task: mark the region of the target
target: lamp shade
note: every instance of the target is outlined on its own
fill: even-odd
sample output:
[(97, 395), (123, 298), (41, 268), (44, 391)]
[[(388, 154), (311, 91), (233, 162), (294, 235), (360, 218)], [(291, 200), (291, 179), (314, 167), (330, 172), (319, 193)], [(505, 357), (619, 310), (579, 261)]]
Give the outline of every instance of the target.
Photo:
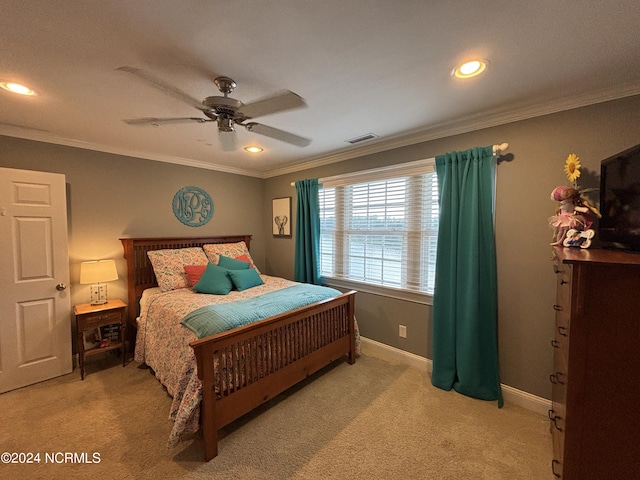
[(118, 276), (116, 266), (114, 260), (101, 260), (95, 261), (82, 262), (80, 266), (80, 284), (94, 284), (118, 280)]

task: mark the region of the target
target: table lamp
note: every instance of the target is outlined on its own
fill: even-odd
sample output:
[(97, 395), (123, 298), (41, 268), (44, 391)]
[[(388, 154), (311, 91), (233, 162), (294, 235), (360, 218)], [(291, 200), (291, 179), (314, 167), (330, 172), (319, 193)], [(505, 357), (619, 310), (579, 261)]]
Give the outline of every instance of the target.
[(91, 284), (90, 290), (91, 294), (90, 301), (91, 305), (98, 305), (108, 303), (107, 292), (107, 287), (104, 282), (114, 281), (118, 279), (118, 276), (114, 259), (94, 261), (82, 262), (80, 266), (80, 284)]

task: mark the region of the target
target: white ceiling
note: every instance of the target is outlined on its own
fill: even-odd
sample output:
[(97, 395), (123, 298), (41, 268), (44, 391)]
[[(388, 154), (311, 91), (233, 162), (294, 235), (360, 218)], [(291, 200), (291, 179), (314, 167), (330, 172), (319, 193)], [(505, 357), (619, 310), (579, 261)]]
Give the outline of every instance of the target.
[[(579, 106), (640, 93), (640, 2), (636, 0), (596, 1), (561, 0), (495, 0), (486, 3), (475, 0), (107, 0), (2, 0), (0, 15), (0, 80), (27, 83), (40, 93), (35, 97), (22, 97), (0, 90), (0, 134), (201, 167), (264, 178), (311, 166)], [(260, 144), (266, 150), (255, 156), (240, 149), (230, 153), (220, 149), (215, 122), (156, 126), (129, 126), (121, 120), (142, 117), (196, 117), (204, 114), (117, 68), (124, 65), (142, 68), (197, 99), (220, 94), (211, 79), (224, 74), (238, 82), (233, 97), (247, 103), (286, 88), (305, 98), (309, 108), (263, 116), (254, 121), (313, 139), (305, 149), (253, 134), (240, 127), (236, 133), (239, 145)], [(464, 81), (449, 76), (454, 65), (471, 57), (489, 58), (491, 67), (480, 77)], [(353, 146), (344, 141), (371, 132), (378, 138)]]

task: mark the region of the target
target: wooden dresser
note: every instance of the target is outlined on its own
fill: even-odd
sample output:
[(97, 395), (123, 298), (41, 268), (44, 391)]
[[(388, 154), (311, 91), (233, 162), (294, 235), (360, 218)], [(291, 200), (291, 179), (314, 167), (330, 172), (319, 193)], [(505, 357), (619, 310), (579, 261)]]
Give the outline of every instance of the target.
[(640, 254), (596, 249), (589, 250), (554, 247), (554, 269), (557, 278), (556, 327), (552, 344), (554, 352), (554, 371), (549, 375), (552, 385), (552, 408), (549, 412), (553, 442), (552, 470), (555, 477), (567, 480), (599, 480), (640, 478)]

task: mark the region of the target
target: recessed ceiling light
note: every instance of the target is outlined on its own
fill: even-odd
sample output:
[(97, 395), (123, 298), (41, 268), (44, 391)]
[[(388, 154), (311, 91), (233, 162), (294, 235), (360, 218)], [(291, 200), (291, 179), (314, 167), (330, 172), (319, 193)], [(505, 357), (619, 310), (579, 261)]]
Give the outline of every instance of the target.
[(478, 75), (485, 71), (490, 62), (485, 59), (476, 59), (464, 63), (455, 68), (450, 74), (458, 78), (470, 78)]
[(263, 148), (256, 146), (248, 146), (243, 149), (246, 151), (252, 153), (259, 153), (263, 151)]
[(36, 95), (35, 91), (27, 86), (13, 82), (0, 82), (0, 88), (8, 91), (14, 93), (27, 96), (31, 96)]

